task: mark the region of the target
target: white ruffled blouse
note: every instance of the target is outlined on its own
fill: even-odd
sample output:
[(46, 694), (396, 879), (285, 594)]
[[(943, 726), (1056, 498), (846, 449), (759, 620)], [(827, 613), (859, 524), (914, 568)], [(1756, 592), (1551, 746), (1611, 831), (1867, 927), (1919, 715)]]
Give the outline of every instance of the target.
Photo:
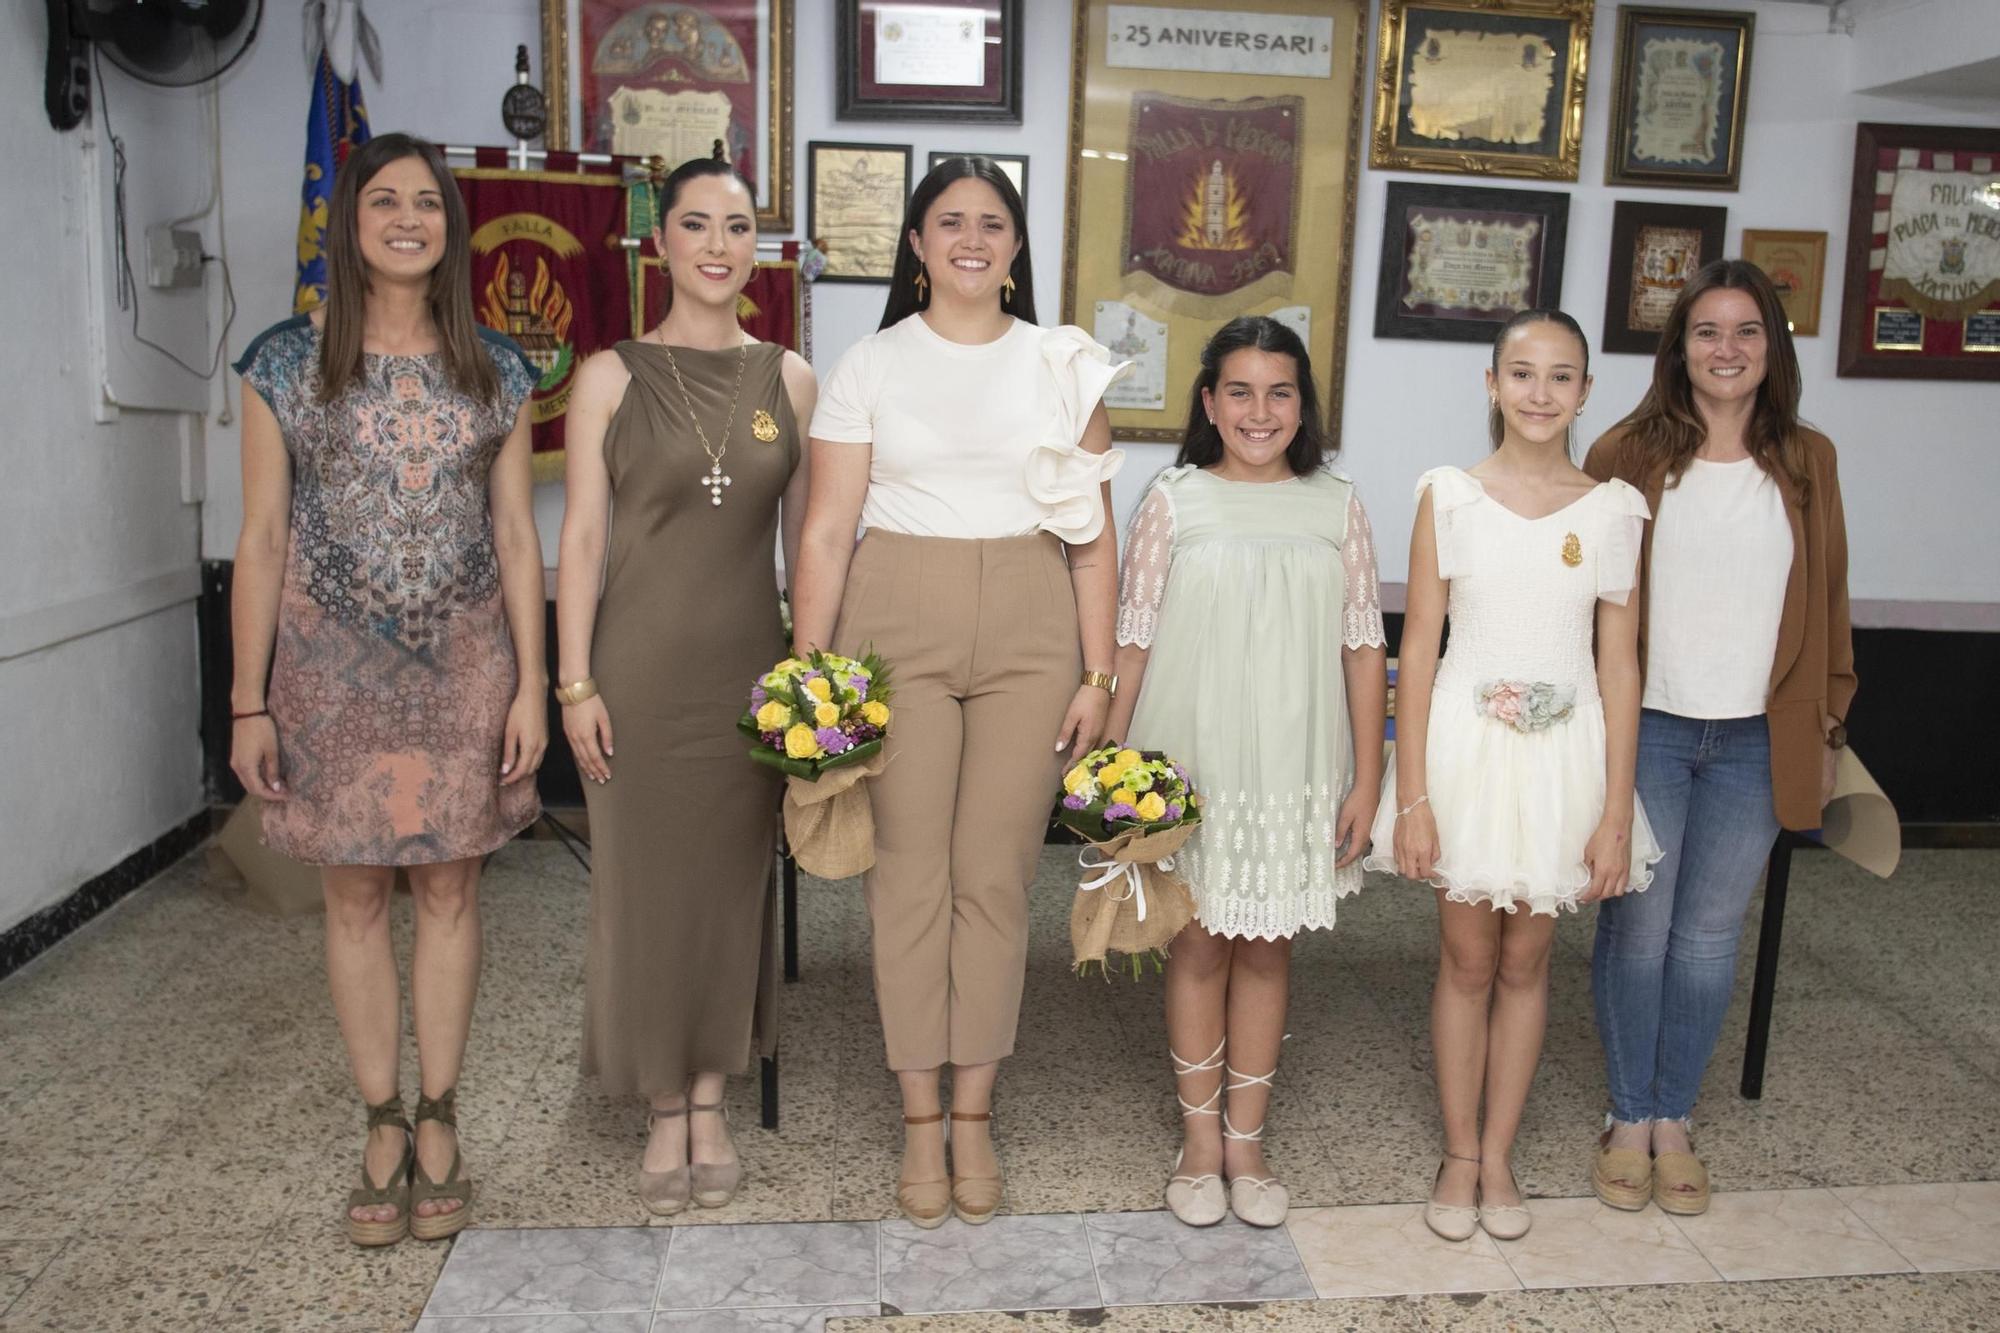
[(1047, 530), (1069, 544), (1089, 543), (1106, 522), (1100, 489), (1123, 465), (1123, 452), (1089, 453), (1080, 446), (1085, 427), (1109, 386), (1130, 370), (1081, 329), (1070, 325), (1047, 330), (1020, 320), (1000, 339), (977, 345), (956, 344), (933, 332), (919, 314), (861, 340), (840, 358), (822, 386), (809, 433), (818, 440), (871, 445), (870, 483), (862, 514), (862, 526), (918, 536), (996, 539)]

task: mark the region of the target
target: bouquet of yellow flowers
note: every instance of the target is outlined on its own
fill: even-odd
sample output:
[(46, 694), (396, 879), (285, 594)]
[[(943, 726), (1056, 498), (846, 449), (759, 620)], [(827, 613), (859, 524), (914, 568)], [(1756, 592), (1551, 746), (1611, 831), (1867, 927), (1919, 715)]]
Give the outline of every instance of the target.
[(1071, 922), (1074, 967), (1081, 974), (1094, 965), (1108, 973), (1107, 952), (1127, 954), (1127, 968), (1135, 978), (1149, 961), (1157, 971), (1165, 947), (1194, 916), (1194, 902), (1185, 884), (1174, 872), (1174, 858), (1200, 822), (1200, 799), (1183, 767), (1165, 755), (1109, 745), (1089, 753), (1064, 775), (1058, 820), (1091, 844), (1078, 858), (1086, 873), (1073, 902)]
[(891, 721), (889, 669), (875, 653), (866, 653), (858, 660), (816, 650), (804, 658), (788, 657), (754, 682), (738, 730), (752, 742), (751, 758), (787, 774), (784, 816), (788, 842), (799, 865), (824, 878), (843, 878), (867, 870), (874, 861), (872, 812), (863, 780), (882, 771), (884, 742)]

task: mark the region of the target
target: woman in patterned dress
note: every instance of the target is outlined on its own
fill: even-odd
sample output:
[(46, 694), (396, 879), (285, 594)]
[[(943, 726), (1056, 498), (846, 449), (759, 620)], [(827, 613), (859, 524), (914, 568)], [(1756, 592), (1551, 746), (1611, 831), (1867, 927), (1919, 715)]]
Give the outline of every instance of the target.
[[(336, 1014), (369, 1119), (362, 1181), (344, 1213), (350, 1239), (363, 1246), (450, 1236), (466, 1225), (472, 1193), (457, 1156), (455, 1093), (481, 962), (476, 888), (482, 859), (538, 817), (533, 775), (546, 748), (541, 551), (532, 516), (529, 426), (524, 406), (538, 375), (515, 344), (476, 325), (471, 306), (467, 212), (437, 148), (403, 134), (382, 135), (359, 149), (342, 168), (328, 211), (328, 296), (322, 310), (281, 323), (254, 340), (241, 360), (245, 515), (235, 563), (232, 769), (264, 806), (264, 840), (277, 851), (323, 868), (329, 980)], [(401, 994), (387, 918), (395, 867), (408, 867), (417, 919), (410, 991), (422, 1082), (413, 1135), (398, 1089)]]

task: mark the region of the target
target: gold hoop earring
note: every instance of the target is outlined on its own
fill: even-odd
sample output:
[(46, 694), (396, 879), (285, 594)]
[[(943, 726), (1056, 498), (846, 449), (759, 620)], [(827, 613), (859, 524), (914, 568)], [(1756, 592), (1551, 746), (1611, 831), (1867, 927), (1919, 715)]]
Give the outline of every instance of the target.
[(920, 266), (915, 276), (914, 283), (916, 295), (920, 301), (926, 299), (928, 282), (925, 270)]

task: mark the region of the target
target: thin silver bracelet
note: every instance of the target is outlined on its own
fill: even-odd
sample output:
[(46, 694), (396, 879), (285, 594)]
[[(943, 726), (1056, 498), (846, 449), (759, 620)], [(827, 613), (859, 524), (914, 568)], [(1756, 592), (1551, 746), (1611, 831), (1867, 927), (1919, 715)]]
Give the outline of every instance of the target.
[(1408, 805), (1399, 809), (1395, 813), (1395, 817), (1400, 819), (1429, 801), (1428, 793), (1419, 797)]

